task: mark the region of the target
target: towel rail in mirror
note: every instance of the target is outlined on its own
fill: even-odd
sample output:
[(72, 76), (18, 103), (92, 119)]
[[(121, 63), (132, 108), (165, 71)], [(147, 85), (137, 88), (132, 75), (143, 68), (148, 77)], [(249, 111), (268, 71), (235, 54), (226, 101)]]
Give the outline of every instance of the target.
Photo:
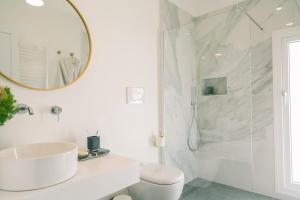
[(88, 28), (86, 23), (80, 12), (70, 0), (0, 0), (0, 74), (4, 77), (16, 84), (23, 87), (36, 90), (53, 90), (66, 87), (77, 81), (83, 75), (87, 68), (91, 57), (92, 44)]

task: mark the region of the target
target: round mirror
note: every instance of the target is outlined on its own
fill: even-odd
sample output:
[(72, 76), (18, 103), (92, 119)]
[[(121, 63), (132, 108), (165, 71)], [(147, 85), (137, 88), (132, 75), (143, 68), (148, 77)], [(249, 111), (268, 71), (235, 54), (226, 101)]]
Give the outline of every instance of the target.
[(91, 52), (91, 41), (87, 26), (84, 20), (79, 12), (69, 0), (0, 0), (0, 73), (9, 80), (21, 86), (32, 89), (43, 90), (52, 90), (68, 86), (78, 80), (85, 71), (89, 63)]

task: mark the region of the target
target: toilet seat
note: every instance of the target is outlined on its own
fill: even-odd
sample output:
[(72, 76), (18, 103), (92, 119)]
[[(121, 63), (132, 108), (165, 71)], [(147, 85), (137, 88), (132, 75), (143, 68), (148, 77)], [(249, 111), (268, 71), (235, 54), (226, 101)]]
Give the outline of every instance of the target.
[(163, 166), (164, 165), (152, 164), (146, 164), (141, 166), (141, 179), (146, 182), (159, 185), (171, 185), (176, 184), (184, 180), (184, 176), (183, 172), (175, 168)]
[(180, 197), (183, 189), (184, 181), (184, 174), (178, 169), (167, 167), (162, 165), (152, 164), (146, 164), (141, 166), (140, 171), (141, 172), (140, 177), (141, 181), (134, 185), (129, 188), (129, 192), (135, 200), (178, 200)]

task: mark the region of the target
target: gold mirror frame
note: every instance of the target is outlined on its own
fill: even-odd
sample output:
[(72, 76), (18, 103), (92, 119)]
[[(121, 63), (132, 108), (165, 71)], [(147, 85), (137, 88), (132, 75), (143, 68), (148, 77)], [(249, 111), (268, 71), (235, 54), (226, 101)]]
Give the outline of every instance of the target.
[(16, 81), (6, 75), (2, 72), (0, 70), (0, 75), (2, 76), (9, 81), (17, 85), (31, 90), (40, 91), (52, 91), (62, 89), (67, 87), (73, 84), (79, 80), (85, 73), (89, 65), (91, 60), (92, 50), (92, 42), (90, 32), (86, 22), (84, 18), (75, 5), (70, 1), (72, 0), (64, 0), (73, 8), (80, 18), (87, 32), (89, 47), (89, 53), (87, 62), (84, 66), (84, 69), (78, 78), (69, 84), (61, 87), (46, 89), (40, 88), (36, 88), (29, 86), (26, 85)]

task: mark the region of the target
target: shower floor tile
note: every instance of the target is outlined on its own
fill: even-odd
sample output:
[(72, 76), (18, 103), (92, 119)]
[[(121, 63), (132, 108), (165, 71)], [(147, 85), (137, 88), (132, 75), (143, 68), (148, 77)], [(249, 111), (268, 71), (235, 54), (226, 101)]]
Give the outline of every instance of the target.
[(179, 200), (276, 200), (276, 199), (269, 197), (250, 192), (238, 189), (228, 186), (208, 181), (201, 179), (196, 179), (185, 185), (182, 196)]

